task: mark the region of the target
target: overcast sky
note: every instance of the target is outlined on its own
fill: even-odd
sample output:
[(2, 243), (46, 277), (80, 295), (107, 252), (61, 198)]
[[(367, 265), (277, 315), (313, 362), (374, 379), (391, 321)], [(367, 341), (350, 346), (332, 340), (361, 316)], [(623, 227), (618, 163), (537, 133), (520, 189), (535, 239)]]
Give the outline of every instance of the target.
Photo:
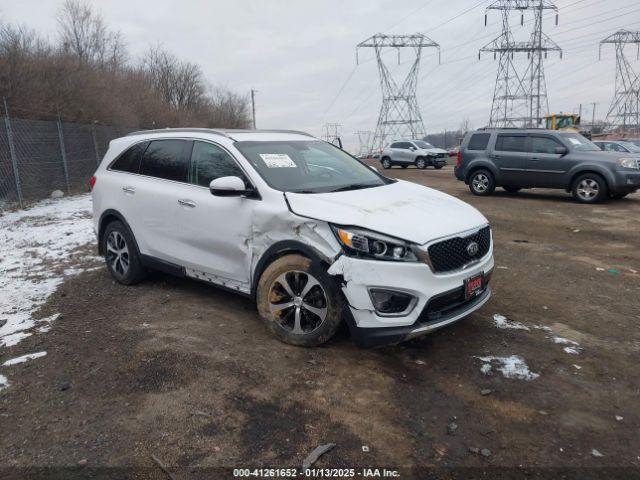
[[(199, 63), (210, 84), (226, 86), (241, 93), (257, 89), (257, 124), (259, 128), (287, 128), (305, 130), (320, 136), (324, 122), (342, 123), (342, 135), (348, 146), (356, 144), (355, 130), (375, 130), (381, 96), (376, 63), (371, 50), (360, 51), (360, 64), (356, 66), (355, 45), (376, 33), (424, 33), (441, 45), (441, 65), (435, 52), (427, 51), (423, 54), (417, 96), (428, 134), (458, 127), (465, 116), (474, 128), (485, 125), (489, 117), (497, 64), (489, 54), (478, 60), (478, 50), (501, 32), (499, 12), (489, 11), (488, 26), (484, 26), (484, 10), (493, 0), (202, 0), (165, 1), (161, 0), (110, 0), (92, 2), (102, 13), (109, 26), (122, 32), (131, 55), (135, 58), (143, 54), (149, 46), (159, 43), (181, 58)], [(553, 16), (545, 16), (544, 31), (564, 49), (563, 60), (551, 54), (545, 64), (550, 111), (577, 112), (581, 102), (583, 116), (590, 121), (593, 102), (597, 102), (596, 118), (604, 117), (614, 91), (615, 53), (612, 45), (603, 49), (602, 59), (598, 62), (598, 41), (620, 28), (640, 30), (640, 3), (636, 0), (556, 0), (560, 15), (557, 27)], [(55, 37), (55, 15), (61, 0), (0, 0), (0, 20), (25, 24), (51, 38)], [(399, 67), (395, 53), (385, 56), (397, 75), (403, 74), (412, 58), (402, 54)], [(528, 36), (533, 23), (526, 16), (524, 26), (520, 26), (520, 16), (513, 15), (513, 29), (517, 36)], [(635, 50), (629, 47), (629, 56), (636, 71), (640, 69)]]

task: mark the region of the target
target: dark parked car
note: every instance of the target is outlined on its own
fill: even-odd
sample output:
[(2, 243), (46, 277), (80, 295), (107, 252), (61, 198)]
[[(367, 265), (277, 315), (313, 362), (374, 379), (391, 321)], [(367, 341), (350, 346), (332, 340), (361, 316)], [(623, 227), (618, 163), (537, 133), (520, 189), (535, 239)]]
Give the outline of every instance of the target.
[(596, 203), (609, 197), (620, 198), (640, 188), (640, 160), (627, 153), (613, 152), (603, 152), (589, 140), (577, 133), (537, 129), (483, 129), (467, 134), (463, 140), (454, 171), (457, 178), (469, 185), (471, 192), (476, 195), (490, 195), (498, 185), (513, 194), (522, 188), (557, 188), (571, 192), (576, 200), (585, 203)]

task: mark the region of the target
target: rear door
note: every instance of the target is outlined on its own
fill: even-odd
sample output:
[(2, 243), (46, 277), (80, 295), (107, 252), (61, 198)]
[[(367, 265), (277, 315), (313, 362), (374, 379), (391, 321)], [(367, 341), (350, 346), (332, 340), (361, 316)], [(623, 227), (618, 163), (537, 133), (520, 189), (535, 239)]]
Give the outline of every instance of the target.
[(527, 151), (527, 133), (501, 133), (497, 135), (493, 150), (490, 156), (500, 173), (500, 185), (505, 186), (526, 186), (528, 181), (525, 171), (525, 165), (529, 155)]
[(144, 246), (144, 253), (169, 262), (179, 264), (179, 231), (177, 223), (180, 192), (180, 187), (186, 183), (188, 168), (188, 150), (191, 145), (190, 141), (179, 139), (159, 139), (150, 142), (142, 157), (139, 180), (135, 184), (133, 192), (128, 194), (132, 197), (135, 208), (135, 224), (140, 226), (134, 229), (134, 233)]
[(566, 181), (564, 176), (570, 168), (571, 163), (567, 155), (563, 155), (555, 153), (555, 149), (563, 146), (557, 139), (550, 135), (536, 134), (531, 134), (529, 144), (530, 155), (526, 165), (527, 173), (530, 178), (535, 179), (533, 186), (548, 187), (563, 187)]

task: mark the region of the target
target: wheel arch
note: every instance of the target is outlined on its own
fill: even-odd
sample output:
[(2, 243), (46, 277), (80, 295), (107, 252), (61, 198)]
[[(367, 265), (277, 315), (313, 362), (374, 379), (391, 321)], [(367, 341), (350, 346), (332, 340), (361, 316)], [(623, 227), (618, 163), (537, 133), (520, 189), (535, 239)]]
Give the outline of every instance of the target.
[(610, 173), (605, 169), (599, 168), (591, 165), (589, 166), (585, 166), (580, 168), (575, 171), (571, 172), (570, 180), (567, 187), (567, 193), (573, 190), (576, 180), (581, 176), (585, 174), (595, 174), (602, 177), (608, 190), (611, 190), (611, 186), (614, 182), (612, 177), (610, 177)]
[(477, 171), (482, 169), (487, 170), (493, 175), (496, 186), (501, 186), (500, 181), (499, 171), (497, 167), (493, 164), (489, 162), (474, 162), (469, 165), (464, 180), (465, 184), (469, 184), (470, 179), (473, 173)]
[(122, 214), (116, 210), (112, 209), (107, 209), (101, 214), (99, 223), (98, 236), (98, 251), (100, 255), (104, 255), (103, 242), (103, 238), (106, 228), (112, 221), (121, 221), (127, 229), (133, 240), (137, 252), (140, 253), (136, 238), (130, 226)]
[(331, 260), (309, 245), (293, 240), (283, 240), (269, 247), (260, 257), (253, 271), (251, 285), (251, 297), (255, 300), (258, 282), (264, 271), (269, 265), (279, 258), (291, 254), (299, 254), (308, 258), (315, 263), (326, 269), (330, 266)]

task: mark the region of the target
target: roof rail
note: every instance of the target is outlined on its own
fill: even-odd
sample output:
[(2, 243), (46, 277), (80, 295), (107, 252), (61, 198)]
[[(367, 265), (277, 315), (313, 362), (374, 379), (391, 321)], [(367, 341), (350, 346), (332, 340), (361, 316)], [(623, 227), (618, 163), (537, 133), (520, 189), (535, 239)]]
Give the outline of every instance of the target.
[(235, 133), (276, 133), (295, 134), (302, 135), (314, 138), (310, 133), (293, 130), (271, 129), (221, 129), (199, 128), (189, 127), (169, 128), (157, 129), (141, 130), (128, 133), (126, 136), (131, 136), (145, 134), (165, 133), (169, 132), (182, 133), (205, 133), (221, 135), (227, 138), (233, 139), (232, 136)]
[(547, 130), (546, 128), (538, 127), (481, 127), (477, 129), (478, 131), (491, 130)]
[(126, 136), (131, 136), (143, 134), (165, 133), (169, 132), (182, 133), (186, 133), (190, 132), (197, 133), (199, 132), (204, 133), (217, 134), (225, 137), (229, 137), (224, 132), (219, 130), (206, 128), (170, 128), (169, 127), (162, 129), (155, 129), (141, 130), (128, 133)]

